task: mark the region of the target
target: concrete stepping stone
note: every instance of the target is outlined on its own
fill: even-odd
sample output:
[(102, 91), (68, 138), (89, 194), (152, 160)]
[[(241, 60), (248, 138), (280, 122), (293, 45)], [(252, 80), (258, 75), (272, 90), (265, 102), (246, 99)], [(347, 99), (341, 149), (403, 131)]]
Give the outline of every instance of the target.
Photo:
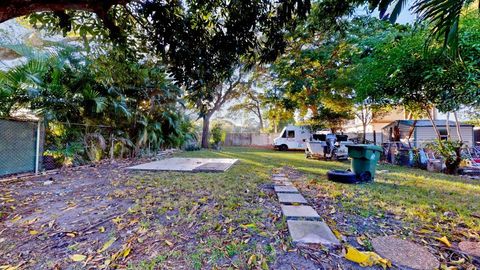
[(293, 242), (301, 243), (314, 244), (320, 244), (328, 246), (336, 246), (341, 245), (339, 241), (335, 236), (326, 223), (319, 221), (308, 221), (292, 220), (288, 220), (287, 223)]
[(275, 185), (274, 187), (274, 191), (278, 193), (298, 193), (298, 189), (291, 185), (285, 185), (287, 186), (281, 185)]
[(372, 239), (372, 245), (375, 251), (381, 256), (390, 260), (395, 264), (401, 267), (407, 267), (418, 270), (426, 270), (437, 269), (440, 265), (439, 260), (424, 247), (409, 241), (403, 240), (393, 236), (384, 236)]
[(292, 182), (288, 181), (278, 181), (274, 183), (275, 185), (282, 186), (293, 186)]
[(288, 219), (289, 218), (308, 218), (319, 219), (320, 217), (316, 211), (310, 206), (306, 206), (304, 205), (300, 206), (286, 205), (281, 205), (282, 212), (284, 216)]
[(459, 243), (458, 246), (461, 251), (473, 256), (480, 257), (480, 242), (468, 241), (463, 241)]
[(307, 204), (307, 202), (306, 200), (301, 194), (297, 193), (277, 193), (278, 199), (280, 203), (287, 203), (291, 204), (296, 203), (303, 204)]

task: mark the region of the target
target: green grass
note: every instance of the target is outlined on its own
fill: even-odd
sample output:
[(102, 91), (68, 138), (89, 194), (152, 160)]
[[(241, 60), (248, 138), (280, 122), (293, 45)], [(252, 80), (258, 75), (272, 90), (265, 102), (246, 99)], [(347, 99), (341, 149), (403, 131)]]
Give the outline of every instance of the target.
[[(340, 206), (337, 210), (362, 218), (373, 216), (383, 218), (387, 213), (408, 224), (413, 224), (410, 230), (426, 228), (438, 234), (449, 235), (458, 224), (473, 230), (480, 230), (479, 220), (470, 215), (480, 211), (480, 185), (474, 181), (464, 180), (459, 177), (427, 172), (422, 170), (386, 165), (380, 166), (379, 170), (389, 170), (388, 174), (378, 174), (374, 183), (358, 185), (333, 183), (326, 179), (326, 172), (331, 169), (346, 169), (350, 164), (330, 161), (306, 160), (302, 152), (281, 152), (263, 149), (241, 148), (226, 148), (221, 151), (206, 151), (184, 152), (177, 155), (184, 157), (203, 157), (236, 158), (241, 160), (226, 173), (141, 173), (129, 179), (127, 185), (136, 190), (126, 193), (134, 195), (136, 205), (129, 210), (139, 221), (138, 229), (143, 239), (165, 239), (174, 244), (170, 246), (158, 241), (149, 244), (147, 240), (141, 245), (150, 246), (156, 253), (156, 257), (130, 264), (131, 269), (155, 269), (162, 266), (168, 268), (177, 265), (184, 265), (191, 269), (220, 268), (261, 268), (275, 261), (280, 251), (292, 248), (286, 233), (285, 221), (272, 212), (280, 206), (274, 196), (270, 197), (260, 188), (261, 184), (269, 183), (272, 170), (285, 166), (293, 167), (303, 173), (307, 181), (298, 186), (306, 197), (321, 196)], [(444, 213), (454, 213), (454, 218)]]
[[(378, 174), (374, 183), (358, 185), (341, 184), (328, 181), (325, 176), (327, 171), (331, 169), (345, 169), (349, 167), (349, 163), (315, 160), (307, 160), (302, 152), (280, 152), (261, 149), (241, 148), (227, 148), (222, 151), (204, 151), (183, 153), (182, 156), (199, 157), (213, 157), (236, 158), (240, 159), (241, 163), (233, 168), (229, 173), (233, 175), (238, 175), (254, 173), (265, 179), (272, 169), (284, 166), (290, 166), (306, 174), (308, 179), (313, 180), (309, 187), (342, 203), (346, 210), (351, 211), (365, 217), (389, 212), (399, 216), (405, 221), (421, 221), (436, 227), (437, 222), (447, 223), (452, 220), (452, 226), (461, 223), (474, 230), (480, 230), (479, 219), (472, 216), (473, 213), (480, 213), (480, 182), (475, 180), (467, 180), (459, 177), (430, 172), (418, 169), (388, 165), (379, 165), (378, 170), (389, 170), (387, 174)], [(446, 212), (454, 213), (454, 218), (448, 216)]]

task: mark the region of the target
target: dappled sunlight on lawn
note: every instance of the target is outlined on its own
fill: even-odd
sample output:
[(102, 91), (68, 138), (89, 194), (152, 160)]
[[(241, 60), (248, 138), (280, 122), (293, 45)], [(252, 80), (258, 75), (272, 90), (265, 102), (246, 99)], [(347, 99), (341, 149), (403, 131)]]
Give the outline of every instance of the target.
[(390, 212), (401, 217), (406, 220), (428, 222), (453, 222), (451, 214), (456, 224), (463, 223), (472, 228), (480, 228), (478, 220), (470, 215), (480, 211), (480, 184), (472, 180), (465, 180), (460, 177), (428, 172), (424, 170), (390, 165), (379, 165), (378, 170), (388, 170), (380, 174), (377, 174), (375, 182), (366, 184), (353, 185), (336, 183), (328, 181), (326, 177), (326, 171), (333, 169), (346, 169), (350, 167), (348, 162), (327, 161), (306, 159), (302, 152), (283, 152), (266, 149), (258, 149), (239, 147), (233, 147), (218, 151), (202, 151), (182, 154), (189, 156), (220, 157), (239, 158), (243, 164), (240, 170), (259, 173), (267, 177), (272, 168), (290, 166), (304, 173), (307, 180), (313, 180), (318, 194), (322, 193), (342, 203), (346, 210), (363, 215), (374, 215), (380, 212)]

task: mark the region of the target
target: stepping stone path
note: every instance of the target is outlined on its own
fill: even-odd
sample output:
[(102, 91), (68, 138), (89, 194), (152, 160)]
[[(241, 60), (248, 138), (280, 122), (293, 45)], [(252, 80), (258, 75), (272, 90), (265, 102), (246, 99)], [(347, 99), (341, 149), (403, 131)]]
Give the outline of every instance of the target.
[(281, 205), (282, 212), (284, 216), (288, 219), (296, 218), (315, 219), (319, 219), (320, 217), (316, 211), (310, 206), (304, 206), (306, 205), (299, 206), (285, 205)]
[(297, 193), (277, 193), (278, 198), (280, 203), (289, 203), (293, 204), (297, 203), (300, 204), (307, 204), (307, 202), (306, 200), (301, 194)]
[(277, 193), (298, 193), (298, 189), (290, 185), (289, 186), (285, 186), (275, 185), (274, 187), (274, 191)]
[(384, 236), (372, 239), (372, 245), (375, 251), (381, 256), (388, 259), (397, 266), (410, 268), (418, 270), (426, 270), (437, 269), (441, 263), (425, 248), (415, 243), (397, 238), (393, 236)]
[[(280, 173), (272, 174), (272, 179), (274, 183), (274, 189), (277, 194), (281, 207), (283, 215), (286, 217), (290, 234), (294, 243), (319, 244), (327, 246), (339, 246), (340, 243), (326, 223), (320, 220), (320, 216), (312, 207), (307, 205), (307, 201), (292, 184), (287, 175)], [(306, 204), (304, 205), (295, 205), (297, 204)]]

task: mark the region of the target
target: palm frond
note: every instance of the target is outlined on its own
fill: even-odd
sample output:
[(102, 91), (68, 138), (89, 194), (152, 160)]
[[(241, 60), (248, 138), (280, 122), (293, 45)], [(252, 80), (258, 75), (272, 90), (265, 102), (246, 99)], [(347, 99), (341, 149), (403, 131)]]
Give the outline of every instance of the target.
[(404, 9), (408, 1), (409, 0), (397, 0), (393, 9), (389, 17), (389, 21), (392, 23), (396, 22), (397, 19), (400, 14)]
[(430, 37), (430, 42), (434, 40), (443, 40), (443, 46), (453, 53), (456, 54), (458, 47), (458, 27), (462, 8), (471, 1), (465, 0), (419, 0), (414, 3), (413, 9), (419, 16), (420, 19), (430, 22), (432, 26), (432, 31)]

